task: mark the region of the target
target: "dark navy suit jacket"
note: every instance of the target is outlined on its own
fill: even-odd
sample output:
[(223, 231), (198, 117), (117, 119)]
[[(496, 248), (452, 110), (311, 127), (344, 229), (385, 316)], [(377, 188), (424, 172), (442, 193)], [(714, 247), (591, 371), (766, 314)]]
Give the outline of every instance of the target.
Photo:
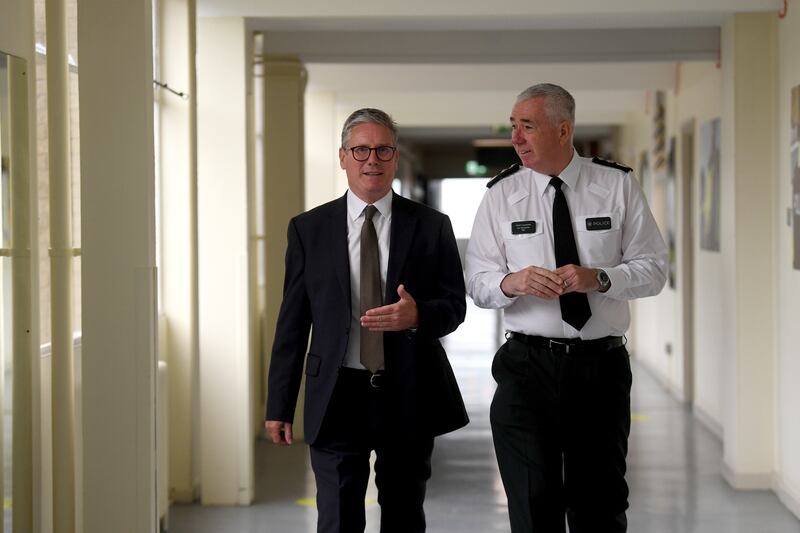
[[(459, 254), (449, 218), (435, 210), (393, 193), (389, 256), (385, 296), (385, 304), (398, 302), (397, 288), (401, 283), (416, 302), (419, 318), (417, 331), (384, 332), (385, 362), (385, 397), (388, 401), (388, 414), (395, 419), (399, 428), (433, 436), (455, 430), (467, 424), (468, 419), (457, 383), (439, 338), (455, 330), (465, 317), (465, 287)], [(270, 364), (267, 395), (266, 420), (293, 421), (304, 365), (306, 377), (305, 441), (313, 445), (319, 433), (346, 351), (351, 324), (350, 270), (347, 237), (347, 195), (292, 218), (289, 224), (283, 299), (277, 324)], [(309, 331), (311, 343), (307, 353)]]

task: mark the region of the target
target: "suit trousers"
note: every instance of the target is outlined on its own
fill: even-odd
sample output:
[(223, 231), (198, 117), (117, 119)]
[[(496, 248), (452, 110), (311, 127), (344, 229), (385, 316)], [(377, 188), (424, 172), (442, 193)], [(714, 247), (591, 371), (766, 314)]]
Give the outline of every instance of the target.
[(391, 388), (371, 386), (369, 371), (341, 368), (333, 394), (318, 438), (310, 448), (311, 460), (317, 487), (318, 533), (362, 533), (365, 528), (365, 496), (370, 473), (369, 461), (372, 450), (376, 452), (375, 477), (381, 514), (380, 533), (423, 533), (426, 527), (423, 505), (427, 482), (431, 474), (432, 436), (407, 435), (392, 419)]
[(624, 346), (569, 355), (510, 339), (500, 349), (493, 360), (492, 373), (497, 385), (490, 412), (494, 444), (500, 472), (507, 496), (512, 533), (565, 533), (565, 516), (571, 533), (619, 533), (627, 530), (628, 487), (625, 479), (627, 446), (630, 429), (630, 393), (632, 377), (628, 352)]

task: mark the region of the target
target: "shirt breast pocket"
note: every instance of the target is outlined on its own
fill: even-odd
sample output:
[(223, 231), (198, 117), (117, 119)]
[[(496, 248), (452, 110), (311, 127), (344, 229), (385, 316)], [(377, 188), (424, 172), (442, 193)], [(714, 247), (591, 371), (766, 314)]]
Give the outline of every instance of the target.
[(547, 240), (544, 235), (544, 228), (541, 219), (530, 219), (526, 220), (511, 220), (502, 222), (502, 233), (508, 266), (511, 271), (517, 271), (530, 265), (543, 266), (545, 259)]
[(616, 266), (621, 259), (621, 219), (617, 212), (580, 216), (576, 217), (575, 233), (580, 257), (585, 266)]

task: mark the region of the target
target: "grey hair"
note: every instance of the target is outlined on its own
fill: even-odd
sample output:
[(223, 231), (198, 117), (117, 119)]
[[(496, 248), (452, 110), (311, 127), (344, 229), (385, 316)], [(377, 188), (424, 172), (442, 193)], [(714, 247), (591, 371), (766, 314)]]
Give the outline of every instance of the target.
[(381, 110), (373, 108), (363, 108), (355, 111), (347, 118), (342, 129), (341, 142), (341, 147), (346, 148), (349, 141), (352, 130), (357, 126), (361, 124), (370, 123), (378, 124), (383, 126), (390, 130), (393, 138), (393, 144), (396, 145), (398, 136), (396, 124), (390, 115)]
[(575, 119), (575, 102), (573, 96), (563, 88), (557, 85), (548, 83), (541, 83), (529, 87), (520, 93), (517, 97), (517, 103), (534, 98), (545, 98), (545, 109), (548, 116), (555, 126), (563, 121), (567, 121), (574, 125)]

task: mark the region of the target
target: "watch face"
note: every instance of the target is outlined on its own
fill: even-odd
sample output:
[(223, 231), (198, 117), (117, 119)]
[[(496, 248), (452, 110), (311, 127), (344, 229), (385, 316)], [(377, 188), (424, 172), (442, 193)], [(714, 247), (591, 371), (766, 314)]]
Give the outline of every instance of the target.
[(598, 270), (597, 278), (600, 285), (600, 289), (604, 291), (610, 286), (610, 279), (605, 271), (602, 270)]

